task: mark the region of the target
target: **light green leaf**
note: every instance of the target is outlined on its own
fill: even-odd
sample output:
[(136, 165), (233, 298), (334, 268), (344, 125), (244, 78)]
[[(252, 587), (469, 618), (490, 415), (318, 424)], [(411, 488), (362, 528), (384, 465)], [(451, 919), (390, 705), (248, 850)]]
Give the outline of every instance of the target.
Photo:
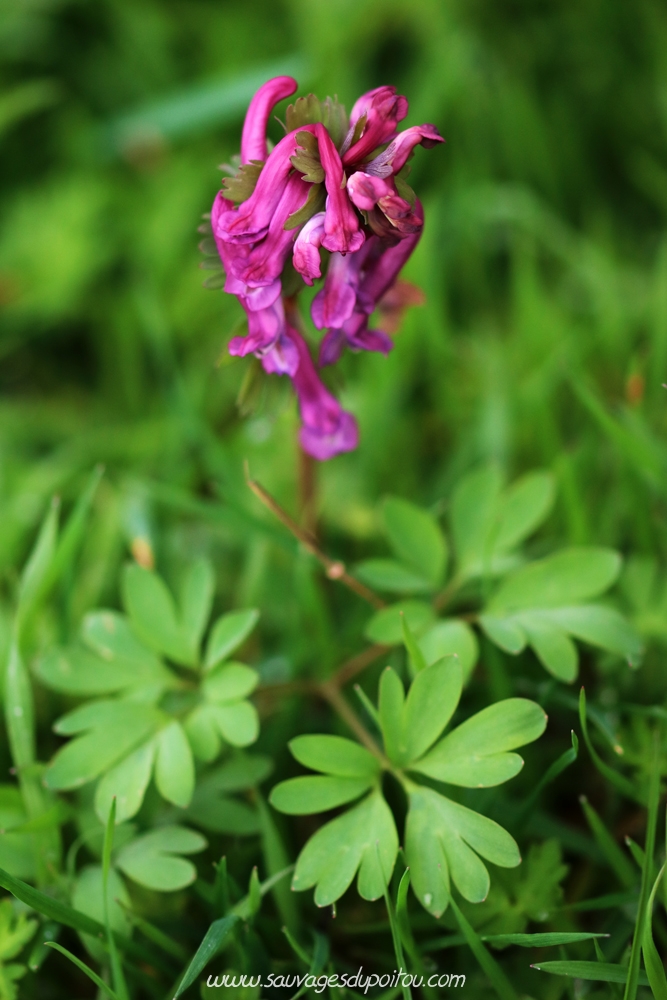
[(531, 646), (544, 667), (557, 678), (567, 683), (571, 682), (576, 678), (578, 671), (578, 653), (575, 645), (564, 631), (544, 616), (538, 613), (524, 613), (521, 617), (521, 625), (527, 634)]
[(242, 664), (233, 662), (225, 664), (216, 668), (205, 680), (202, 686), (203, 695), (207, 700), (218, 703), (234, 702), (244, 698), (256, 688), (259, 682), (259, 677), (256, 671)]
[(482, 614), (479, 618), (482, 629), (491, 641), (510, 654), (516, 655), (524, 649), (527, 643), (526, 634), (515, 619), (511, 617), (498, 617), (494, 615)]
[(153, 651), (140, 642), (133, 633), (126, 617), (110, 610), (101, 610), (91, 612), (85, 616), (81, 628), (81, 637), (84, 643), (103, 660), (124, 676), (134, 674), (135, 684), (150, 683), (156, 680), (169, 678), (169, 674)]
[(481, 902), (488, 893), (489, 877), (485, 867), (477, 855), (501, 867), (514, 867), (520, 863), (519, 849), (512, 837), (495, 822), (447, 799), (433, 790), (412, 785), (409, 794), (410, 806), (406, 823), (405, 846), (414, 892), (424, 907), (438, 918), (449, 904), (449, 875), (462, 895), (471, 902)]
[(445, 619), (439, 621), (423, 635), (419, 641), (419, 645), (428, 665), (446, 656), (457, 656), (462, 669), (463, 683), (467, 682), (478, 660), (478, 644), (474, 631), (466, 623), (456, 619)]
[(33, 853), (33, 842), (30, 835), (11, 832), (13, 827), (19, 827), (26, 822), (26, 815), (20, 790), (14, 785), (0, 785), (0, 827), (4, 832), (0, 837), (0, 866), (18, 878), (33, 879), (35, 874), (35, 863)]
[(269, 801), (278, 811), (293, 815), (302, 815), (323, 812), (337, 807), (358, 798), (371, 787), (375, 780), (374, 776), (364, 777), (303, 776), (281, 782), (272, 790)]
[(361, 897), (372, 900), (382, 897), (391, 877), (398, 849), (398, 838), (392, 814), (379, 792), (374, 792), (361, 803), (325, 825), (309, 840), (299, 855), (292, 883), (293, 889), (300, 891), (316, 886), (315, 901), (318, 906), (329, 906), (344, 894), (359, 868), (358, 889)]
[(101, 822), (106, 822), (113, 799), (116, 798), (116, 825), (133, 817), (140, 810), (152, 773), (156, 747), (154, 739), (139, 747), (113, 767), (104, 775), (98, 784), (95, 796), (95, 810)]
[(297, 761), (313, 770), (341, 777), (373, 779), (379, 772), (380, 767), (379, 762), (366, 748), (350, 740), (338, 736), (328, 735), (304, 735), (292, 739), (288, 744), (291, 752)]
[[(71, 901), (74, 908), (101, 923), (105, 923), (105, 914), (102, 866), (90, 865), (82, 869), (75, 882)], [(112, 869), (108, 872), (107, 895), (108, 918), (111, 929), (125, 937), (130, 937), (132, 926), (123, 907), (130, 908), (131, 902), (126, 886), (119, 874)], [(107, 956), (106, 948), (100, 941), (90, 935), (81, 934), (81, 938), (91, 956), (98, 962), (104, 962)]]
[(545, 730), (547, 718), (542, 708), (534, 702), (518, 697), (497, 702), (477, 713), (448, 734), (421, 760), (412, 765), (412, 769), (441, 781), (468, 787), (486, 787), (502, 783), (518, 773), (524, 763), (518, 755), (506, 752), (536, 740)]
[(447, 555), (447, 547), (445, 539), (435, 519), (426, 511), (408, 501), (395, 497), (387, 497), (383, 504), (383, 518), (391, 546), (399, 559), (436, 587), (441, 580), (445, 570)]
[(609, 548), (582, 548), (567, 549), (518, 569), (505, 580), (489, 605), (489, 610), (493, 612), (540, 608), (549, 608), (579, 603), (595, 597), (607, 590), (617, 578), (621, 565), (620, 555)]
[(116, 692), (128, 687), (134, 686), (141, 680), (133, 666), (125, 662), (110, 664), (83, 648), (72, 647), (63, 649), (53, 649), (49, 651), (37, 661), (34, 671), (39, 680), (50, 688), (68, 694), (83, 696), (91, 696)]
[(233, 746), (242, 747), (248, 746), (257, 739), (259, 732), (259, 722), (257, 712), (254, 706), (245, 700), (232, 703), (211, 705), (211, 711), (221, 734), (226, 741)]
[(202, 636), (211, 613), (215, 582), (213, 569), (209, 560), (202, 558), (195, 561), (188, 569), (184, 577), (181, 593), (181, 617), (184, 633), (190, 649), (197, 656)]
[(456, 658), (447, 658), (438, 661), (418, 673), (410, 686), (402, 715), (401, 764), (417, 759), (434, 743), (449, 722), (458, 704), (462, 689), (462, 672), (460, 664)]
[(273, 772), (273, 762), (270, 757), (259, 754), (249, 754), (238, 751), (235, 756), (220, 765), (199, 779), (197, 789), (202, 791), (206, 794), (213, 794), (240, 791), (255, 787), (263, 782)]
[(157, 754), (155, 772), (156, 785), (162, 797), (183, 809), (189, 805), (193, 794), (195, 782), (195, 773), (192, 752), (185, 733), (180, 723), (174, 720), (160, 732), (157, 738)]
[(373, 589), (388, 592), (406, 594), (417, 593), (415, 594), (427, 593), (433, 589), (433, 585), (423, 577), (401, 563), (388, 559), (370, 559), (356, 565), (354, 569), (354, 575)]
[(260, 614), (255, 608), (227, 613), (220, 617), (215, 623), (212, 629), (207, 646), (204, 667), (208, 671), (228, 656), (241, 645), (256, 625)]
[(179, 621), (174, 600), (166, 585), (158, 575), (134, 563), (126, 566), (123, 576), (123, 598), (133, 629), (139, 638), (151, 648), (166, 655), (180, 665), (195, 667), (197, 660), (197, 651), (193, 649), (187, 633)]
[(553, 474), (542, 471), (535, 471), (527, 474), (512, 484), (506, 492), (499, 505), (498, 524), (494, 542), (495, 551), (506, 551), (516, 546), (533, 532), (547, 516), (553, 504), (555, 493), (555, 486)]
[(67, 789), (79, 787), (98, 776), (127, 754), (159, 728), (164, 718), (162, 714), (149, 706), (129, 701), (106, 701), (92, 703), (75, 710), (60, 719), (54, 728), (58, 733), (67, 735), (86, 732), (59, 749), (45, 773), (45, 782), (51, 789)]
[(554, 609), (550, 614), (551, 620), (579, 639), (623, 657), (634, 667), (639, 665), (643, 652), (641, 637), (632, 624), (616, 610), (602, 605), (591, 604)]
[(17, 618), (19, 627), (28, 616), (43, 593), (55, 551), (58, 532), (58, 522), (59, 502), (54, 499), (50, 504), (34, 546), (21, 575), (18, 591)]
[(386, 667), (381, 676), (379, 687), (379, 718), (386, 752), (391, 760), (400, 760), (402, 753), (403, 729), (403, 713), (405, 693), (401, 679), (391, 667)]
[(193, 883), (196, 877), (196, 869), (192, 863), (179, 856), (201, 852), (206, 846), (206, 841), (200, 834), (186, 828), (177, 826), (165, 826), (156, 829), (136, 839), (121, 849), (116, 860), (117, 867), (134, 881), (147, 888), (165, 892), (177, 891)]
[(454, 544), (461, 576), (466, 577), (483, 571), (492, 554), (493, 543), (492, 534), (498, 513), (502, 483), (502, 476), (494, 465), (473, 471), (460, 481), (453, 494), (451, 508), (451, 525)]
[(213, 706), (203, 704), (196, 707), (184, 720), (184, 728), (194, 755), (200, 760), (208, 763), (214, 760), (219, 756), (221, 749), (221, 742), (220, 731), (217, 723)]
[(423, 602), (407, 600), (384, 608), (375, 613), (366, 626), (364, 635), (371, 641), (390, 645), (395, 645), (403, 643), (403, 630), (401, 616), (401, 610), (411, 630), (419, 638), (435, 620), (435, 614), (431, 606)]

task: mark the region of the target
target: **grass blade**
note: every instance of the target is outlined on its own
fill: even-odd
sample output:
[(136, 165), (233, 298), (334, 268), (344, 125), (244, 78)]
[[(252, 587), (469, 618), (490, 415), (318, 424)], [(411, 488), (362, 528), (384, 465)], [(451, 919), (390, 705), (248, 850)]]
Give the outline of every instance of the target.
[(450, 896), (450, 903), (460, 929), (467, 943), (482, 969), (488, 977), (501, 1000), (519, 1000), (511, 983), (499, 965), (489, 952), (474, 929), (469, 923), (454, 900)]
[(602, 933), (580, 932), (537, 932), (535, 933), (514, 933), (487, 935), (480, 936), (482, 941), (505, 945), (516, 945), (522, 947), (548, 947), (575, 943), (600, 938), (608, 938), (610, 934)]
[(645, 806), (645, 800), (637, 792), (632, 782), (620, 774), (604, 762), (597, 753), (589, 737), (586, 714), (586, 701), (585, 690), (582, 686), (580, 693), (579, 706), (579, 715), (584, 739), (594, 764), (603, 777), (627, 797)]
[(596, 840), (610, 867), (616, 875), (623, 887), (628, 888), (632, 887), (637, 882), (637, 871), (606, 827), (599, 815), (590, 804), (585, 796), (580, 796), (579, 800), (590, 828)]
[[(399, 926), (390, 897), (387, 884), (385, 884), (384, 891), (384, 895), (391, 931), (396, 960), (400, 969), (405, 969), (406, 966)], [(411, 989), (403, 980), (401, 986), (401, 991), (405, 1000), (411, 1000), (412, 996)], [(409, 871), (407, 868), (401, 879), (401, 885), (406, 878), (409, 885)], [(380, 863), (379, 854), (379, 849), (376, 845), (378, 856), (378, 863)]]
[(94, 972), (82, 961), (58, 943), (54, 942), (46, 942), (46, 946), (58, 951), (71, 961), (75, 965), (107, 996), (112, 1000), (119, 1000), (118, 995)]
[(661, 730), (659, 725), (654, 732), (653, 756), (650, 779), (644, 865), (642, 871), (639, 905), (633, 938), (629, 966), (629, 973), (623, 1000), (635, 1000), (639, 976), (639, 969), (648, 905), (650, 897), (650, 880), (652, 875), (660, 793), (660, 764)]
[(663, 964), (654, 942), (652, 934), (652, 920), (653, 906), (657, 890), (665, 870), (665, 865), (663, 865), (653, 885), (647, 905), (642, 944), (642, 951), (646, 970), (652, 992), (655, 1000), (667, 1000), (667, 978)]
[[(566, 961), (558, 960), (532, 964), (531, 968), (557, 975), (580, 979), (589, 981), (619, 983), (624, 984), (628, 981), (629, 967), (623, 966), (619, 964), (605, 963), (594, 961)], [(644, 973), (639, 973), (639, 984), (648, 986), (648, 979)]]
[(175, 1000), (196, 980), (209, 961), (213, 959), (221, 949), (232, 932), (239, 918), (236, 914), (230, 914), (213, 922), (208, 929), (200, 945), (190, 963), (174, 995)]
[(112, 932), (109, 918), (108, 895), (108, 883), (114, 835), (116, 811), (116, 800), (115, 795), (112, 800), (104, 836), (102, 859), (103, 893), (103, 912), (109, 951), (113, 984), (119, 1000), (130, 1000), (117, 947)]

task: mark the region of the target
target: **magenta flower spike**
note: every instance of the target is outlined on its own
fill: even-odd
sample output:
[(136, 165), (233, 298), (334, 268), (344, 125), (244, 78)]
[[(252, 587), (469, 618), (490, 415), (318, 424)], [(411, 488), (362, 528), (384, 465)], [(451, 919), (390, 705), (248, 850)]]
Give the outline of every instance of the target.
[[(359, 441), (357, 423), (320, 380), (303, 331), (296, 302), (299, 290), (324, 276), (324, 283), (312, 302), (311, 315), (316, 328), (325, 332), (319, 346), (319, 366), (336, 363), (345, 347), (388, 354), (403, 308), (421, 301), (419, 290), (396, 280), (420, 238), (424, 218), (422, 206), (405, 181), (405, 165), (418, 144), (428, 148), (444, 141), (435, 126), (427, 124), (396, 132), (408, 111), (408, 101), (391, 86), (378, 87), (357, 99), (348, 121), (336, 100), (299, 99), (286, 110), (286, 134), (270, 152), (265, 129), (275, 104), (293, 94), (298, 84), (290, 77), (277, 77), (264, 84), (251, 100), (243, 128), (239, 166), (234, 178), (225, 180), (211, 210), (211, 228), (225, 273), (225, 291), (236, 296), (247, 317), (247, 334), (231, 338), (228, 349), (233, 356), (256, 355), (267, 373), (289, 375), (296, 393), (301, 421), (299, 441), (303, 450), (320, 461), (354, 449)], [(370, 316), (377, 308), (388, 324), (386, 331), (369, 328)]]

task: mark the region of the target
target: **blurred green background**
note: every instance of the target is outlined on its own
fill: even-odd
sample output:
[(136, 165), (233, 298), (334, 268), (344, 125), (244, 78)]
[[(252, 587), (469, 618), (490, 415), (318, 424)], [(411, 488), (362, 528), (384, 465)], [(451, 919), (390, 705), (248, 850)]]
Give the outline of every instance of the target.
[[(0, 6), (2, 181), (0, 188), (0, 573), (10, 586), (52, 492), (71, 502), (95, 462), (107, 466), (80, 572), (68, 599), (70, 623), (89, 607), (115, 598), (116, 569), (133, 537), (148, 535), (163, 569), (201, 549), (216, 554), (227, 604), (257, 603), (277, 618), (283, 605), (265, 570), (280, 534), (243, 485), (242, 462), (289, 506), (295, 506), (295, 408), (281, 381), (247, 389), (251, 362), (225, 359), (225, 344), (241, 314), (234, 299), (202, 288), (197, 228), (220, 184), (218, 165), (237, 151), (243, 112), (257, 84), (277, 72), (297, 75), (301, 92), (336, 93), (349, 109), (361, 91), (388, 82), (410, 98), (409, 124), (434, 122), (448, 144), (415, 157), (412, 180), (425, 205), (427, 229), (406, 274), (426, 292), (427, 304), (408, 313), (391, 357), (349, 355), (332, 378), (361, 425), (361, 447), (321, 468), (322, 524), (329, 545), (353, 556), (374, 547), (376, 501), (386, 490), (441, 509), (456, 477), (479, 461), (497, 460), (510, 476), (538, 466), (555, 470), (560, 495), (547, 534), (573, 543), (600, 542), (652, 556), (665, 552), (667, 321), (667, 8), (656, 0), (565, 1), (393, 0), (261, 0), (246, 4), (209, 0), (4, 0)], [(244, 383), (244, 414), (236, 399)]]

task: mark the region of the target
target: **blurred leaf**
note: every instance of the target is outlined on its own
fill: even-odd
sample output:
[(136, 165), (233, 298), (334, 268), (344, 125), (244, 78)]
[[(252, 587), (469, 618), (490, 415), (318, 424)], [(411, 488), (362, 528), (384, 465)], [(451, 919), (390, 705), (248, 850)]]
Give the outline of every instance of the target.
[(195, 652), (198, 652), (202, 636), (209, 619), (211, 610), (215, 583), (213, 569), (209, 561), (205, 559), (199, 559), (190, 565), (184, 576), (181, 594), (181, 614), (184, 630), (189, 648)]
[(195, 785), (195, 773), (192, 752), (183, 728), (178, 721), (174, 720), (160, 732), (157, 738), (157, 752), (155, 770), (155, 779), (158, 790), (165, 799), (182, 808), (186, 808), (191, 801)]
[(88, 704), (62, 717), (55, 726), (57, 732), (64, 735), (84, 733), (68, 743), (58, 751), (45, 773), (45, 781), (48, 787), (55, 789), (77, 788), (101, 774), (158, 729), (163, 719), (162, 715), (151, 707), (128, 701), (102, 701)]
[(416, 601), (404, 601), (382, 609), (374, 614), (365, 628), (365, 636), (373, 642), (391, 645), (401, 644), (403, 640), (403, 630), (401, 612), (403, 612), (406, 621), (418, 639), (435, 620), (435, 615), (430, 605)]
[(164, 826), (156, 829), (134, 840), (120, 850), (116, 859), (117, 866), (131, 879), (141, 885), (159, 892), (172, 892), (190, 885), (195, 880), (196, 871), (192, 863), (179, 856), (201, 852), (206, 846), (206, 840), (199, 834), (180, 826)]
[(642, 952), (648, 980), (655, 1000), (667, 1000), (667, 978), (662, 960), (653, 940), (652, 927), (654, 901), (659, 884), (664, 874), (665, 866), (663, 865), (654, 882), (647, 904), (642, 946)]
[(208, 642), (204, 664), (206, 670), (210, 670), (238, 648), (254, 628), (259, 618), (259, 612), (254, 609), (230, 612), (220, 617), (213, 626)]
[(427, 512), (408, 501), (395, 497), (387, 497), (383, 504), (383, 517), (387, 534), (391, 545), (399, 559), (436, 587), (444, 574), (447, 558), (447, 548), (446, 541), (435, 519)]
[(197, 660), (197, 651), (193, 646), (190, 638), (178, 619), (175, 602), (165, 584), (158, 575), (134, 563), (126, 566), (123, 576), (123, 598), (133, 629), (139, 638), (151, 648), (166, 655), (180, 665), (194, 667)]
[(105, 822), (111, 807), (112, 800), (116, 798), (116, 820), (118, 824), (135, 816), (141, 807), (152, 774), (156, 751), (156, 741), (153, 739), (139, 747), (106, 772), (98, 784), (95, 795), (95, 810), (101, 822)]
[(399, 562), (387, 559), (370, 559), (358, 564), (354, 568), (354, 575), (375, 590), (405, 594), (418, 593), (428, 593), (432, 588), (432, 584)]
[(474, 631), (466, 623), (456, 619), (447, 619), (439, 621), (422, 636), (419, 641), (420, 648), (428, 665), (446, 656), (456, 656), (461, 666), (464, 684), (467, 682), (477, 662), (479, 653), (477, 640)]
[(221, 704), (237, 702), (249, 695), (256, 688), (259, 681), (259, 676), (254, 670), (240, 663), (227, 663), (210, 672), (202, 686), (202, 691), (206, 700)]
[(244, 747), (250, 745), (257, 739), (259, 732), (259, 722), (257, 711), (253, 705), (246, 701), (239, 701), (223, 704), (217, 703), (210, 706), (213, 717), (223, 738), (234, 747)]
[(561, 551), (545, 559), (534, 562), (517, 570), (507, 578), (493, 597), (489, 605), (490, 612), (521, 610), (531, 608), (549, 608), (579, 603), (598, 596), (609, 588), (618, 576), (621, 564), (620, 556), (610, 549), (594, 548), (580, 548)]
[(555, 485), (553, 476), (548, 472), (530, 472), (514, 483), (505, 493), (499, 507), (499, 523), (494, 542), (494, 549), (504, 551), (513, 548), (534, 532), (543, 521), (552, 507), (555, 495)]

